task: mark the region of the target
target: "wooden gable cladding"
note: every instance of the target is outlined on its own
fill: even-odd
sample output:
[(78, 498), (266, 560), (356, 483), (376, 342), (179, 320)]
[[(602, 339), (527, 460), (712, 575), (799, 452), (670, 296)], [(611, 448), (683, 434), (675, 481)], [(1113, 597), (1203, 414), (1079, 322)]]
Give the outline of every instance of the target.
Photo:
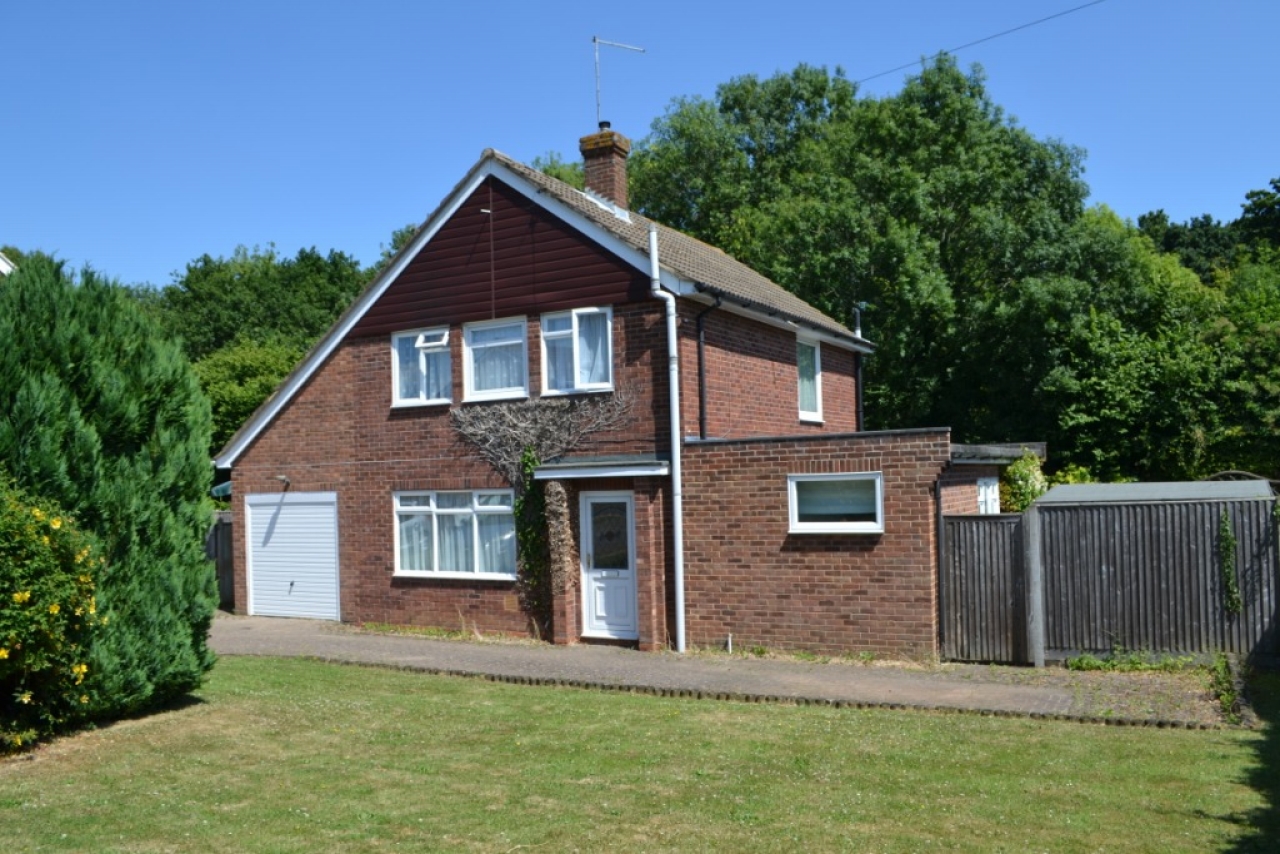
[(417, 327), (459, 323), (597, 305), (614, 305), (648, 298), (648, 277), (491, 175), (468, 197), (353, 328), (351, 336), (380, 335)]

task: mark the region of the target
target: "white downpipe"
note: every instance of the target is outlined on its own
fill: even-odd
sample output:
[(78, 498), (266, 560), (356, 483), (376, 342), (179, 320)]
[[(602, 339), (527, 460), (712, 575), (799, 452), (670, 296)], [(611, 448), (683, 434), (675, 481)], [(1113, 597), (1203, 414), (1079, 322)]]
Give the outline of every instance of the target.
[(654, 224), (650, 222), (648, 232), (651, 281), (651, 294), (665, 302), (669, 392), (672, 498), (675, 600), (675, 631), (676, 651), (683, 654), (686, 650), (685, 623), (685, 601), (683, 526), (683, 498), (681, 466), (681, 430), (679, 396), (678, 345), (676, 297), (661, 289), (657, 231)]

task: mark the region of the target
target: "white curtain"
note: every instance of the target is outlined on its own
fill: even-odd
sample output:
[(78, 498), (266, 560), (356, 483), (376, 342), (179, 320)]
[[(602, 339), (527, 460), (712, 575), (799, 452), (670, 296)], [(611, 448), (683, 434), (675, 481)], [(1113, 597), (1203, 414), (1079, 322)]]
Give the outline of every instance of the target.
[(480, 563), (479, 571), (483, 573), (514, 573), (516, 568), (516, 545), (514, 517), (506, 514), (481, 514), (476, 517), (480, 544)]
[(433, 567), (432, 518), (428, 515), (420, 513), (403, 513), (398, 515), (400, 552), (400, 568), (404, 571), (432, 571)]
[(604, 384), (610, 382), (611, 353), (609, 352), (608, 315), (604, 313), (579, 314), (578, 322), (579, 383), (583, 386), (590, 384)]
[(573, 363), (572, 340), (567, 337), (546, 342), (547, 346), (547, 359), (548, 389), (556, 391), (571, 391), (573, 387)]
[(525, 377), (523, 338), (522, 329), (517, 325), (470, 330), (470, 346), (474, 371), (473, 380), (475, 390), (484, 391), (524, 387)]
[(398, 375), (398, 397), (403, 400), (420, 399), (422, 388), (422, 376), (419, 367), (419, 352), (415, 345), (414, 337), (406, 335), (396, 339)]
[(451, 398), (451, 378), (449, 354), (446, 348), (424, 350), (422, 356), (424, 363), (423, 369), (424, 391), (424, 398), (430, 400), (442, 400)]

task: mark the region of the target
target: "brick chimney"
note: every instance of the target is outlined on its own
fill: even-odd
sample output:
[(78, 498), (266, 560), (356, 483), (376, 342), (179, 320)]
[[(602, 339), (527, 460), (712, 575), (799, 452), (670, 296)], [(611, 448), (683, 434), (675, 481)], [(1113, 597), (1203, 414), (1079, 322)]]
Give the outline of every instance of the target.
[(624, 209), (628, 207), (627, 172), (627, 160), (632, 143), (625, 136), (612, 130), (609, 122), (601, 121), (599, 132), (580, 138), (580, 150), (584, 161), (585, 185), (587, 189), (609, 200)]

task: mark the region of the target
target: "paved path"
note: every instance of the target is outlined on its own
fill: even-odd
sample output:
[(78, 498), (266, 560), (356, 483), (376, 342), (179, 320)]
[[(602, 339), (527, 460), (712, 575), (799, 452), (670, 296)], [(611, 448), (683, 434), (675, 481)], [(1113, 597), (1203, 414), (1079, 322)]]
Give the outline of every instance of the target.
[(512, 643), (479, 643), (366, 633), (328, 621), (233, 616), (219, 611), (211, 631), (211, 647), (221, 655), (260, 655), (307, 657), (340, 662), (389, 666), (435, 673), (477, 676), (505, 681), (629, 690), (668, 695), (900, 708), (947, 709), (1031, 716), (1075, 716), (1071, 692), (1058, 687), (1001, 684), (976, 678), (958, 679), (935, 671), (843, 665), (637, 651), (615, 647), (588, 645), (560, 646)]

